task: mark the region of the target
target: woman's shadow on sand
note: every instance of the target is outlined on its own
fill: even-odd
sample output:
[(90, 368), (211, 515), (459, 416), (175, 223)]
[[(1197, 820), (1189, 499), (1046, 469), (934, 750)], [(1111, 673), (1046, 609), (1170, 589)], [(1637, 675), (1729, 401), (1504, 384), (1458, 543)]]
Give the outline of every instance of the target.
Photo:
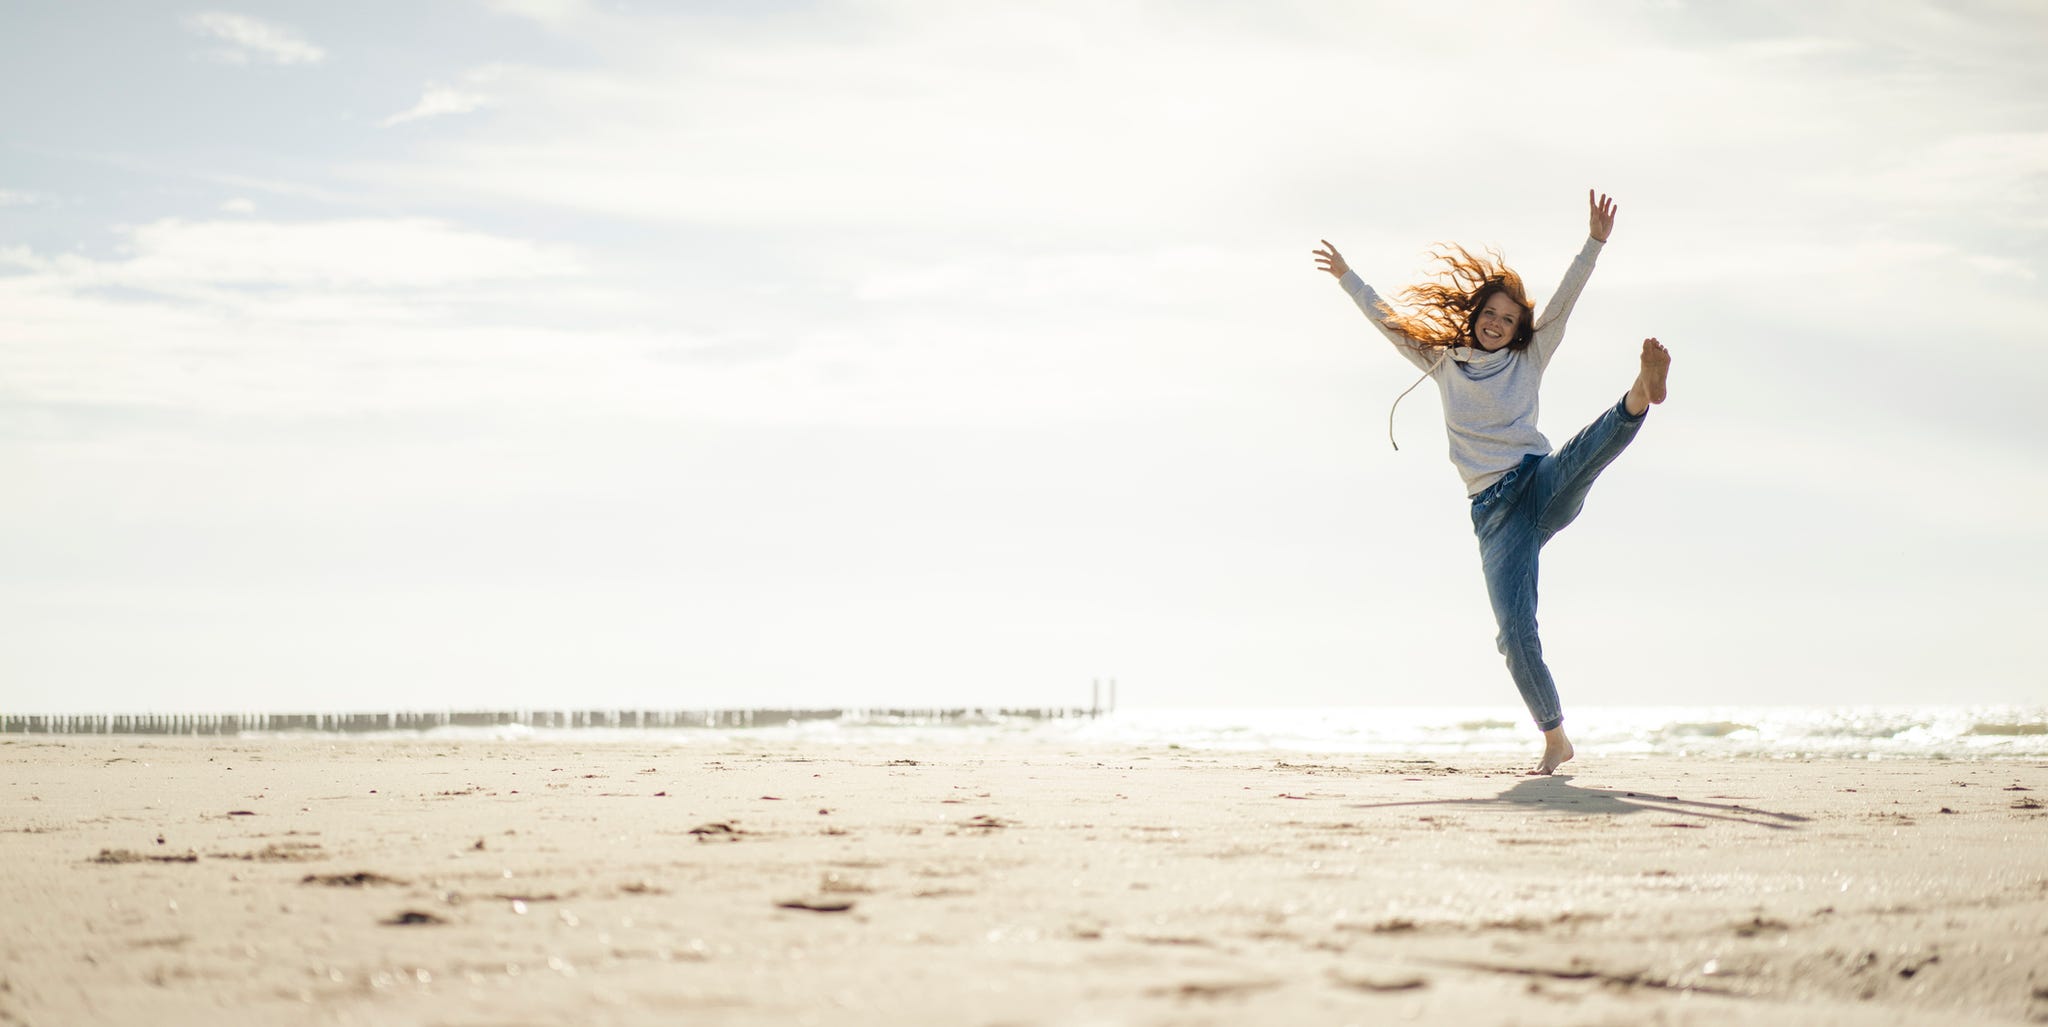
[[(1538, 809), (1570, 815), (1622, 815), (1642, 813), (1660, 813), (1681, 817), (1742, 823), (1774, 830), (1795, 829), (1811, 819), (1800, 815), (1767, 811), (1748, 806), (1683, 799), (1677, 796), (1572, 786), (1570, 775), (1525, 778), (1492, 798), (1423, 800), (1387, 803), (1349, 804), (1351, 808), (1376, 809), (1409, 806), (1460, 806), (1499, 809)], [(1678, 826), (1706, 826), (1681, 822)]]

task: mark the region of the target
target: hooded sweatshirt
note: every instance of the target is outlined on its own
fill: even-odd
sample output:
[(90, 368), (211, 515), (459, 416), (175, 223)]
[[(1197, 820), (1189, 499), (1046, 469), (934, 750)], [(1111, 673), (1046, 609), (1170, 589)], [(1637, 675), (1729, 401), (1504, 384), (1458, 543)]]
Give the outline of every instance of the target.
[(1472, 346), (1424, 347), (1387, 323), (1380, 296), (1350, 270), (1339, 279), (1344, 289), (1399, 353), (1436, 382), (1442, 401), (1451, 460), (1465, 482), (1468, 496), (1476, 496), (1529, 455), (1549, 454), (1553, 448), (1537, 428), (1539, 391), (1543, 373), (1561, 342), (1568, 317), (1591, 273), (1603, 243), (1589, 237), (1534, 325), (1534, 337), (1525, 350), (1504, 349), (1490, 352)]

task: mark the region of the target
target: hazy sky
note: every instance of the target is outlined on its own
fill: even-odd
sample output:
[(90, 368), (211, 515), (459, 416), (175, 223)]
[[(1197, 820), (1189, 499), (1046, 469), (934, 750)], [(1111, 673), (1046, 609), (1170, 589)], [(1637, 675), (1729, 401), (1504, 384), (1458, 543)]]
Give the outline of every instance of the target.
[(1646, 334), (1674, 352), (1672, 395), (1544, 557), (1542, 626), (1566, 705), (2046, 701), (2048, 390), (2048, 7), (2035, 3), (1483, 3), (1223, 2), (286, 2), (229, 6), (18, 0), (0, 8), (0, 700), (6, 711), (1084, 703), (1091, 678), (1117, 678), (1127, 705), (1517, 704), (1494, 639), (1464, 499), (1429, 388), (1401, 405), (1398, 453), (1387, 445), (1387, 405), (1414, 377), (1308, 254), (1325, 237), (1386, 292), (1416, 279), (1433, 241), (1500, 246), (1543, 301), (1585, 236), (1588, 187), (1616, 195), (1620, 219), (1548, 377), (1542, 426), (1559, 444), (1626, 389)]

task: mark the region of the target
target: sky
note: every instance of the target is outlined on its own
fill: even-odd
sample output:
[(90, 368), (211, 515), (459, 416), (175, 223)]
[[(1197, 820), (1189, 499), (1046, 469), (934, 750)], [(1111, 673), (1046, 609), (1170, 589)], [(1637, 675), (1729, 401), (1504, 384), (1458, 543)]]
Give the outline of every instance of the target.
[(1627, 389), (1645, 336), (1672, 350), (1671, 395), (1543, 557), (1541, 625), (1568, 714), (1575, 705), (2044, 703), (2048, 346), (2048, 7), (2029, 2), (1489, 2), (1089, 2), (452, 0), (233, 4), (20, 0), (0, 13), (0, 711), (43, 712), (1086, 704), (1092, 681), (1114, 679), (1126, 706), (1514, 705), (1433, 390), (1387, 408), (1414, 376), (1309, 254), (1325, 238), (1384, 293), (1421, 278), (1434, 242), (1499, 247), (1543, 302), (1586, 237), (1588, 189), (1614, 195), (1620, 216), (1545, 382), (1541, 427), (1560, 444)]

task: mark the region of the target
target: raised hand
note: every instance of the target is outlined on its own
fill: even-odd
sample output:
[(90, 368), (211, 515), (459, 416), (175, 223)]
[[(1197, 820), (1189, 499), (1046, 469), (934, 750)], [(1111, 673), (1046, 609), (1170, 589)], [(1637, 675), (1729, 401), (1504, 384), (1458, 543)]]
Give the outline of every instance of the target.
[(1594, 191), (1589, 189), (1590, 233), (1593, 238), (1604, 243), (1611, 233), (1618, 207), (1607, 194), (1599, 194), (1596, 200)]
[(1340, 278), (1349, 271), (1348, 265), (1335, 247), (1326, 240), (1320, 240), (1325, 248), (1312, 251), (1316, 259), (1318, 269)]

